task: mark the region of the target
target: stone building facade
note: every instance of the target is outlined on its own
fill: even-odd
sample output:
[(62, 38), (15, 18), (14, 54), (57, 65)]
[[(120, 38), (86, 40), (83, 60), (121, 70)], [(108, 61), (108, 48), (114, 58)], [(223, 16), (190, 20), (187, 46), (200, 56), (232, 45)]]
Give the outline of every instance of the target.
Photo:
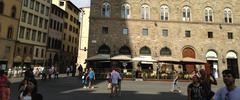
[(78, 52), (79, 38), (80, 26), (79, 17), (80, 9), (75, 6), (71, 1), (67, 0), (52, 0), (52, 3), (65, 11), (66, 13), (63, 20), (64, 20), (62, 42), (62, 48), (61, 52), (62, 56), (60, 57), (61, 61), (60, 60), (61, 64), (59, 64), (63, 67), (72, 66), (74, 67), (76, 65), (77, 61)]
[[(239, 71), (240, 73), (239, 64), (240, 62), (239, 57), (240, 41), (239, 43), (240, 35), (240, 6), (239, 8), (240, 1), (236, 0), (226, 0), (222, 1), (216, 0), (145, 0), (122, 0), (118, 1), (114, 0), (92, 0), (91, 3), (90, 25), (88, 54), (88, 58), (100, 54), (110, 54), (110, 56), (114, 56), (120, 54), (122, 49), (127, 47), (131, 54), (132, 58), (142, 56), (149, 56), (153, 58), (168, 56), (179, 59), (180, 60), (186, 57), (203, 60), (207, 62), (206, 66), (210, 66), (210, 70), (218, 72), (217, 76), (221, 76), (219, 73), (228, 68), (234, 70), (236, 76), (239, 77)], [(189, 73), (196, 68), (189, 66), (184, 66), (188, 68), (184, 70)], [(156, 67), (152, 68), (156, 70)]]
[(0, 43), (1, 47), (0, 52), (0, 66), (4, 69), (5, 69), (9, 68), (13, 66), (14, 59), (13, 57), (14, 53), (15, 45), (18, 29), (20, 15), (21, 7), (22, 0), (1, 0), (0, 3)]

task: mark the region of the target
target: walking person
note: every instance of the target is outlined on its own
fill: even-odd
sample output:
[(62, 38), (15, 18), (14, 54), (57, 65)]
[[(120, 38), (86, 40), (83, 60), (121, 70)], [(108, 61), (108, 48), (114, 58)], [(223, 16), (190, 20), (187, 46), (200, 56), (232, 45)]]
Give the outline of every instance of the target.
[(92, 68), (90, 68), (89, 71), (87, 78), (89, 80), (89, 84), (88, 88), (91, 89), (95, 88), (93, 87), (93, 83), (95, 79), (95, 74)]
[(67, 67), (66, 70), (67, 76), (69, 76), (70, 71), (70, 67)]
[(107, 81), (107, 89), (111, 89), (111, 74), (112, 73), (108, 72), (106, 77)]
[(78, 68), (79, 75), (78, 73), (79, 78), (81, 78), (83, 73), (83, 69), (81, 63)]
[(20, 98), (19, 96), (20, 99), (18, 100), (43, 100), (43, 98), (41, 94), (37, 93), (37, 86), (33, 83), (31, 81), (27, 81), (27, 83), (26, 87), (24, 91), (20, 93)]
[(117, 94), (117, 89), (119, 85), (119, 80), (121, 80), (121, 76), (120, 76), (119, 72), (116, 71), (114, 67), (111, 73), (111, 84), (112, 82), (111, 95), (109, 96), (116, 96)]
[(211, 89), (211, 84), (217, 85), (217, 82), (215, 78), (212, 73), (209, 74), (208, 75), (204, 69), (202, 69), (198, 72), (200, 72), (200, 82), (203, 86), (204, 91), (206, 94), (206, 100), (211, 100), (214, 95), (214, 93)]
[(10, 87), (10, 83), (6, 75), (4, 75), (4, 70), (0, 69), (0, 100), (10, 100), (10, 92), (11, 94)]
[(225, 85), (225, 86), (219, 89), (214, 96), (214, 100), (240, 100), (240, 87), (237, 87), (235, 84), (235, 80), (234, 73), (230, 70), (224, 70), (222, 73), (223, 77), (223, 81)]
[(82, 76), (82, 80), (83, 88), (87, 88), (88, 80), (87, 79), (88, 73), (88, 69), (86, 67), (85, 71)]
[(181, 92), (180, 87), (178, 85), (179, 75), (177, 73), (176, 76), (174, 80), (173, 81), (173, 86), (171, 92)]
[(200, 80), (198, 76), (196, 75), (195, 74), (192, 78), (192, 83), (189, 84), (187, 89), (188, 99), (189, 100), (206, 100), (203, 87), (200, 82)]

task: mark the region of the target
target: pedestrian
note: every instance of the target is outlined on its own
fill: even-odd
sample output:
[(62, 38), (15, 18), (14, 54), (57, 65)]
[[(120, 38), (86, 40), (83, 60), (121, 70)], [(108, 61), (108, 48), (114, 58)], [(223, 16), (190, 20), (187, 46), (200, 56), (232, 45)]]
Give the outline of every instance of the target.
[(112, 73), (108, 72), (106, 77), (107, 81), (107, 89), (111, 89), (111, 74)]
[(66, 70), (67, 76), (69, 76), (70, 71), (70, 67), (67, 67)]
[(207, 100), (205, 98), (204, 89), (203, 91), (203, 86), (201, 85), (199, 77), (197, 75), (193, 75), (195, 76), (192, 76), (192, 83), (189, 84), (187, 89), (188, 99), (189, 100)]
[(217, 82), (215, 78), (212, 73), (208, 74), (206, 72), (204, 69), (202, 69), (199, 71), (200, 75), (200, 82), (203, 86), (204, 92), (206, 93), (205, 98), (206, 96), (206, 100), (211, 100), (214, 95), (214, 93), (211, 89), (211, 84), (217, 85)]
[(28, 80), (24, 79), (20, 82), (20, 83), (18, 87), (18, 92), (17, 96), (18, 94), (18, 99), (20, 99), (20, 95), (24, 90), (25, 92), (25, 90), (27, 86)]
[(82, 80), (83, 88), (87, 88), (88, 80), (87, 78), (88, 74), (88, 69), (86, 67), (85, 71), (82, 76)]
[(91, 89), (95, 88), (93, 87), (93, 83), (95, 79), (95, 74), (92, 68), (90, 68), (89, 71), (87, 78), (89, 80), (89, 84), (88, 88)]
[(54, 78), (54, 79), (58, 79), (59, 72), (57, 67), (54, 67), (54, 72), (53, 70)]
[(81, 78), (83, 73), (83, 69), (81, 63), (78, 68), (79, 76), (79, 78)]
[(214, 96), (214, 100), (240, 100), (240, 94), (239, 96), (240, 91), (240, 87), (237, 87), (235, 84), (235, 80), (234, 73), (230, 70), (224, 70), (222, 73), (223, 77), (223, 81), (225, 85), (225, 86), (219, 89)]
[(4, 70), (0, 69), (0, 100), (10, 100), (10, 92), (11, 94), (10, 89), (10, 82), (7, 77), (8, 76), (4, 75)]
[(117, 94), (117, 88), (119, 87), (119, 83), (121, 79), (121, 77), (119, 73), (119, 72), (116, 71), (114, 67), (111, 73), (111, 84), (112, 82), (111, 86), (112, 84), (111, 91), (111, 95), (109, 96), (116, 96)]
[(30, 81), (27, 81), (27, 85), (24, 91), (22, 92), (21, 92), (20, 96), (20, 100), (43, 100), (43, 98), (41, 94), (37, 93), (37, 85), (36, 85)]
[(176, 76), (173, 81), (173, 84), (171, 92), (181, 92), (179, 85), (178, 87), (179, 74), (176, 74)]

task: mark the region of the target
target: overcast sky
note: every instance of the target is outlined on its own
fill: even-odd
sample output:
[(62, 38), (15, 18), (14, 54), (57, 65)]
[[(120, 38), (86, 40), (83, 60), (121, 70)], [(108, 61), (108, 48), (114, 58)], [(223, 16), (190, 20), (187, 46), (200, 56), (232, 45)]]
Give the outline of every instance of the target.
[(90, 0), (72, 0), (70, 1), (78, 7), (78, 8), (85, 7), (89, 7), (90, 5)]

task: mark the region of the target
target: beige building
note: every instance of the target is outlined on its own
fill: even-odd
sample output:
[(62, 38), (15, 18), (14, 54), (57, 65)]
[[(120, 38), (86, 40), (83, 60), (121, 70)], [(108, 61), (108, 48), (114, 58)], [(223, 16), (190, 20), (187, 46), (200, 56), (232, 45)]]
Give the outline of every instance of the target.
[(63, 34), (62, 39), (63, 37), (62, 43), (62, 47), (63, 51), (62, 54), (63, 54), (62, 58), (63, 58), (61, 62), (62, 62), (62, 67), (73, 66), (75, 66), (77, 62), (78, 47), (79, 39), (79, 34), (80, 26), (79, 17), (80, 9), (75, 6), (71, 1), (67, 0), (52, 0), (52, 3), (56, 5), (62, 9), (66, 12), (66, 14), (64, 18), (64, 25)]
[(63, 20), (65, 16), (66, 12), (57, 6), (53, 4), (51, 6), (50, 20), (49, 25), (49, 31), (47, 43), (47, 49), (46, 56), (47, 60), (46, 62), (48, 66), (54, 65), (55, 67), (59, 67), (60, 62), (61, 48), (62, 44), (63, 28), (64, 22)]
[(15, 45), (17, 34), (18, 27), (20, 15), (21, 7), (22, 0), (1, 0), (0, 3), (0, 43), (1, 47), (0, 52), (0, 66), (4, 69), (10, 68), (13, 66), (13, 62), (14, 58), (13, 57), (14, 53)]
[(82, 12), (81, 10), (80, 17), (80, 21), (81, 25), (80, 30), (79, 41), (78, 56), (77, 63), (80, 65), (81, 64), (83, 68), (87, 68), (86, 67), (85, 59), (87, 59), (87, 54), (88, 54), (87, 50), (88, 46), (89, 30), (89, 21), (90, 11), (90, 7), (84, 7), (86, 8), (81, 8)]
[(15, 56), (16, 62), (14, 62), (14, 66), (18, 66), (24, 64), (22, 65), (26, 67), (35, 66), (39, 66), (37, 65), (45, 66), (46, 54), (46, 47), (48, 31), (49, 15), (49, 13), (51, 5), (51, 0), (23, 0), (22, 5), (21, 15), (19, 27), (18, 32), (16, 49), (15, 50)]
[[(215, 76), (219, 78), (221, 72), (225, 69), (232, 69), (238, 78), (240, 69), (239, 66), (240, 61), (239, 57), (240, 21), (240, 0), (226, 0), (222, 1), (210, 0), (145, 0), (122, 0), (118, 1), (110, 0), (92, 0), (91, 4), (90, 25), (88, 53), (88, 58), (94, 57), (98, 54), (106, 54), (112, 57), (113, 56), (121, 54), (129, 54), (135, 59), (140, 61), (141, 69), (148, 69), (150, 65), (155, 72), (156, 70), (156, 63), (150, 63), (147, 61), (160, 61), (164, 62), (164, 58), (171, 58), (170, 61), (175, 59), (185, 63), (178, 66), (183, 72), (190, 73), (194, 70), (202, 68), (203, 65), (198, 66), (192, 65), (191, 60), (195, 63), (200, 60), (200, 62), (207, 62), (206, 67), (205, 67), (208, 71), (212, 70)], [(99, 65), (100, 66), (104, 66), (101, 64), (96, 64), (92, 63), (93, 66)], [(174, 71), (176, 67), (168, 69)], [(161, 63), (160, 65), (161, 67), (166, 63)], [(138, 67), (134, 66), (134, 70)], [(162, 72), (168, 71), (166, 69)]]

